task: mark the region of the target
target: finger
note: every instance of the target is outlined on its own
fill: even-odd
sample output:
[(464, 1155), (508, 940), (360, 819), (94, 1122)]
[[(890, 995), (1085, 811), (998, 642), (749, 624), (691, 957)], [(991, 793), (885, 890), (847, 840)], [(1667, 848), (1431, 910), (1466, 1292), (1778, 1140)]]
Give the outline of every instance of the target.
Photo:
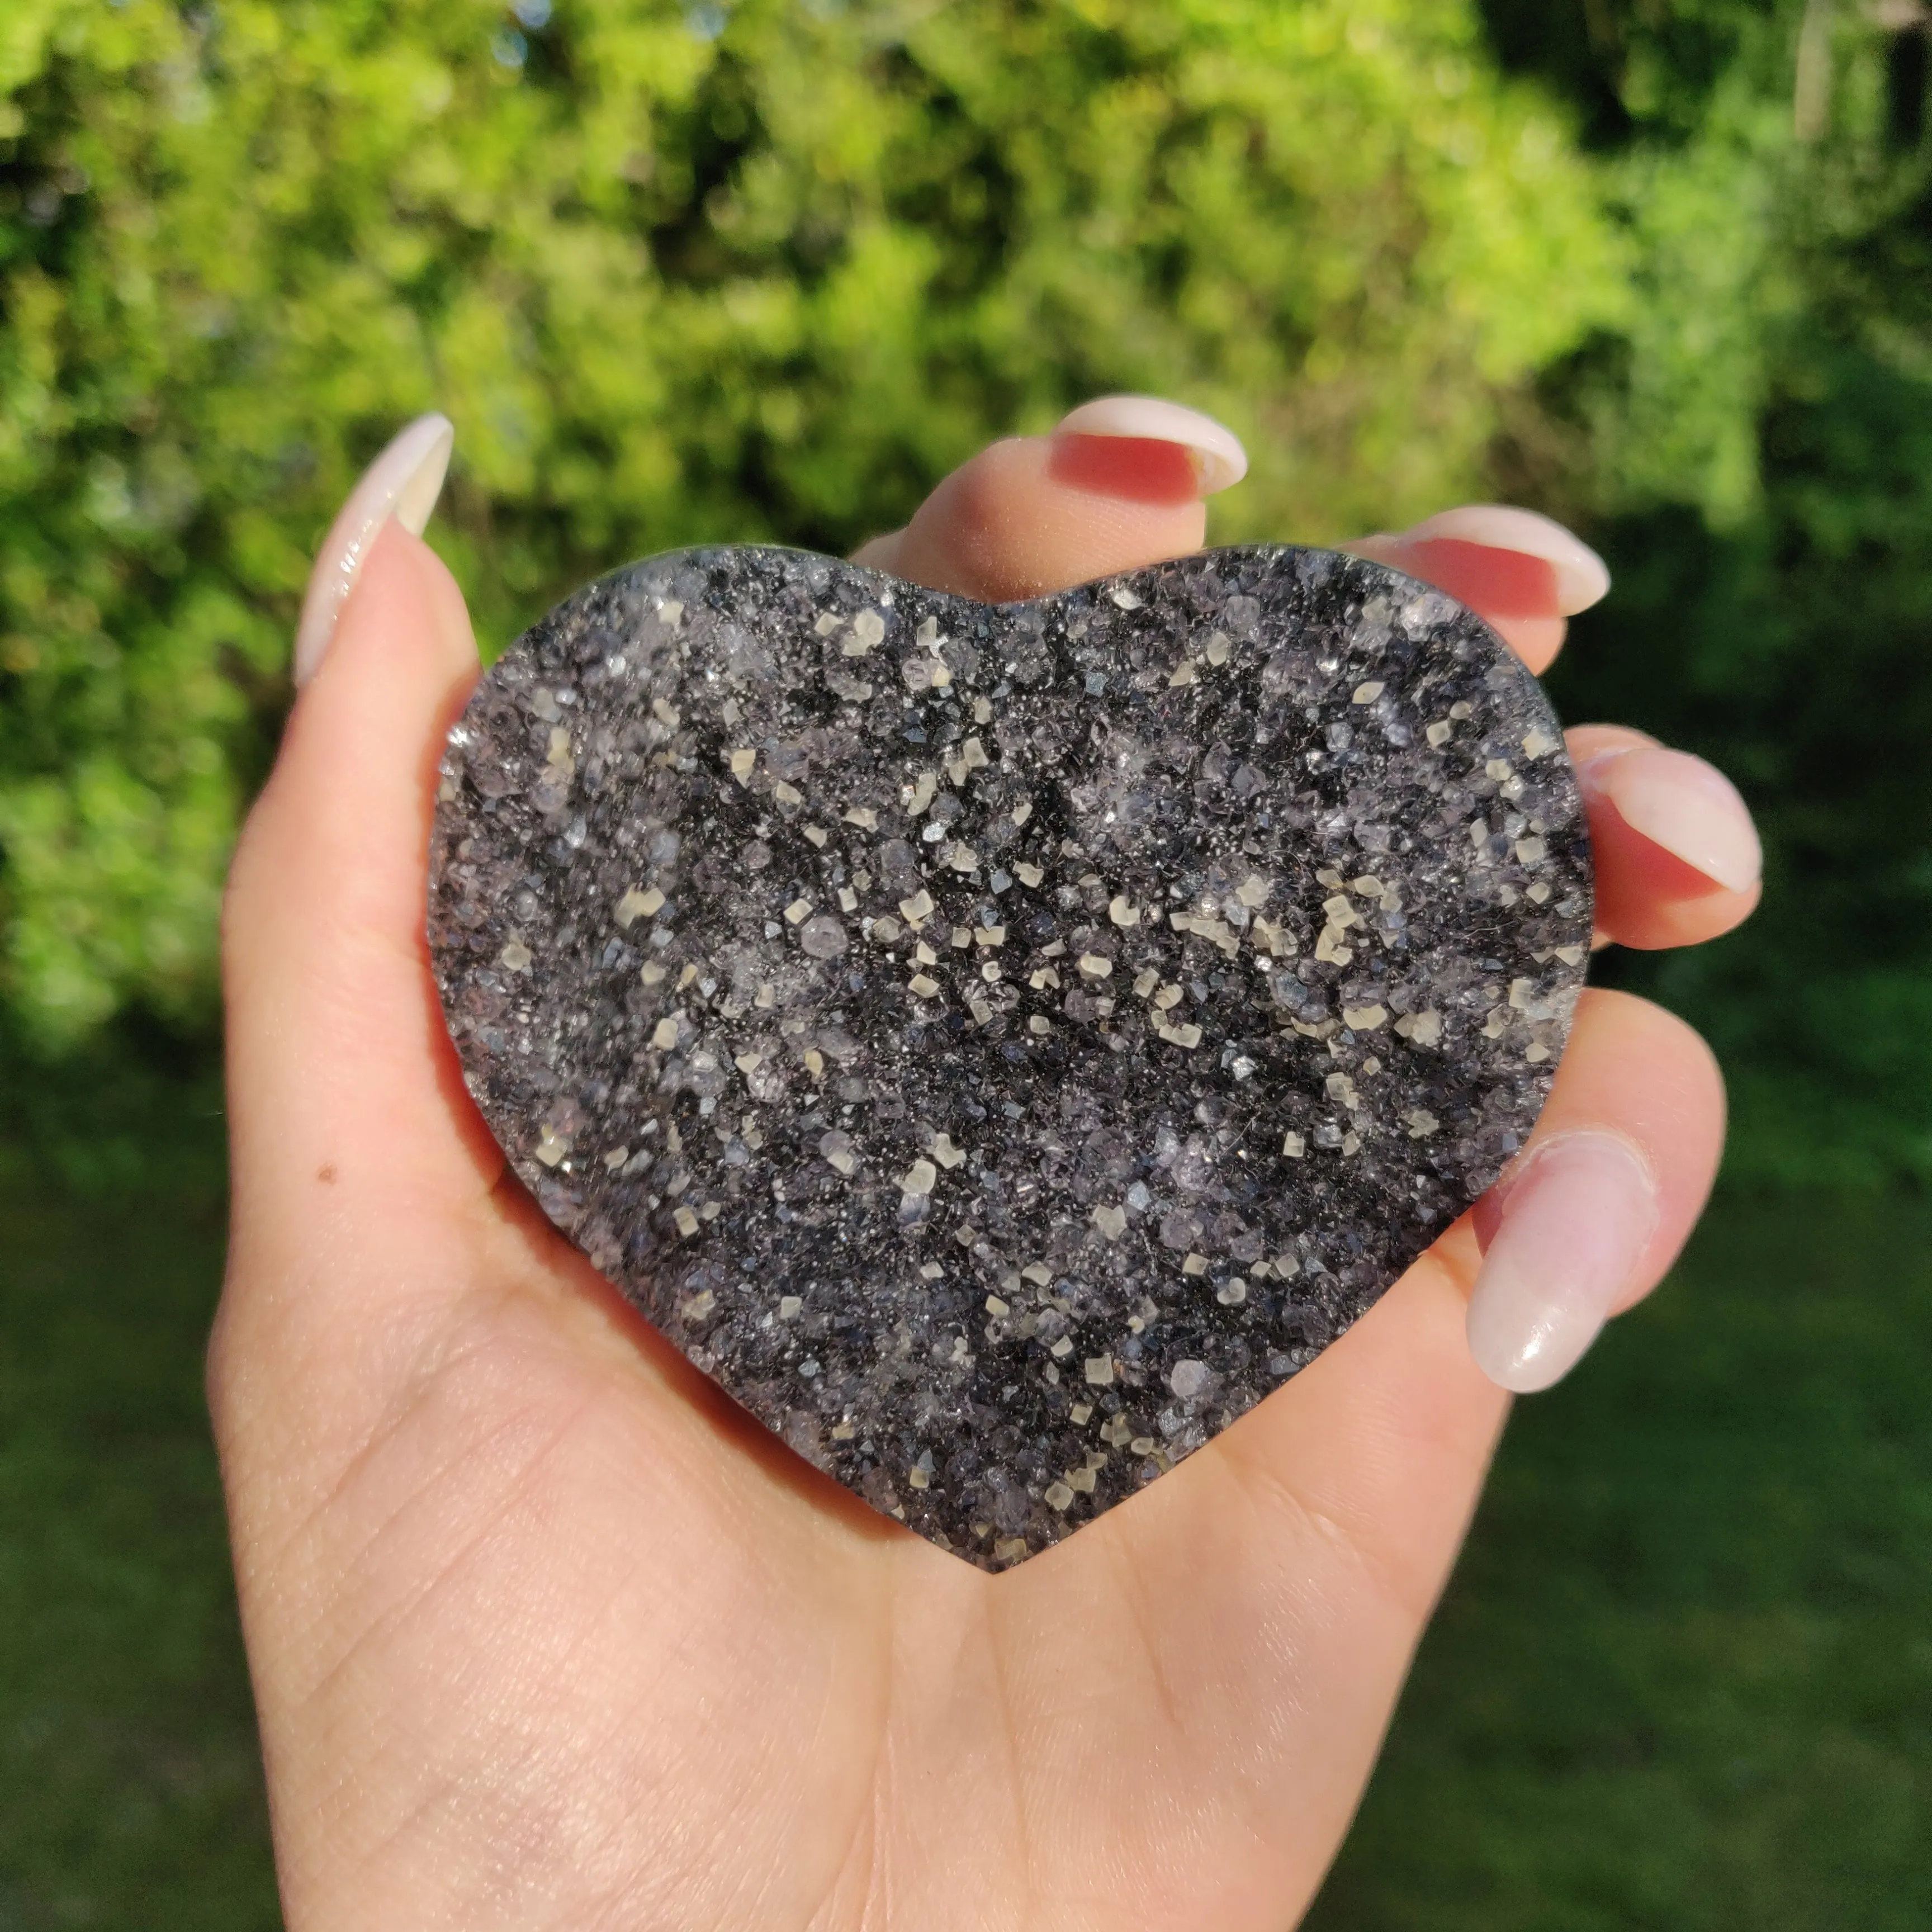
[(417, 1078), (441, 1031), (427, 1007), (424, 881), (436, 752), (478, 674), (478, 658), (460, 593), (442, 565), (422, 542), (392, 524), (377, 538), (324, 662), (294, 707), (276, 766), (244, 830), (230, 876), (224, 919), (224, 960), (238, 1187), (285, 1190), (312, 1182), (325, 1160), (340, 1184), (358, 1169), (350, 1121), (382, 1122), (385, 1166), (393, 1148), (425, 1149), (430, 1172), (452, 1151), (438, 1097)]
[(1120, 397), (1100, 399), (1072, 412), (1049, 437), (1012, 439), (993, 445), (943, 480), (904, 530), (863, 545), (855, 560), (933, 588), (992, 602), (1028, 598), (1190, 552), (1200, 548), (1205, 531), (1204, 496), (1240, 479), (1246, 458), (1232, 433), (1205, 416), (1154, 398)]
[(1760, 897), (1761, 847), (1748, 809), (1727, 778), (1707, 762), (1623, 727), (1588, 726), (1574, 728), (1566, 735), (1590, 822), (1596, 880), (1596, 922), (1600, 937), (1634, 948), (1652, 950), (1699, 944), (1730, 930), (1750, 914)]
[[(276, 1362), (278, 1378), (312, 1377), (314, 1393), (372, 1386), (374, 1357), (416, 1314), (434, 1316), (458, 1292), (457, 1272), (437, 1242), (452, 1216), (488, 1197), (502, 1160), (464, 1094), (428, 968), (424, 922), (427, 857), (437, 749), (478, 674), (477, 654), (459, 591), (434, 554), (392, 518), (368, 544), (357, 580), (291, 715), (278, 763), (239, 841), (224, 913), (234, 1229), (217, 1357)], [(368, 1246), (368, 1228), (390, 1231), (381, 1252)]]
[(1482, 615), (1533, 671), (1540, 674), (1554, 660), (1565, 638), (1567, 618), (1598, 602), (1610, 588), (1610, 575), (1600, 558), (1564, 526), (1537, 513), (1503, 506), (1468, 506), (1441, 513), (1398, 535), (1376, 535), (1346, 547), (1443, 590)]
[(1551, 1387), (1580, 1358), (1606, 1319), (1648, 1294), (1675, 1260), (1707, 1198), (1721, 1150), (1724, 1116), (1723, 1080), (1708, 1048), (1685, 1023), (1649, 1003), (1611, 992), (1586, 993), (1548, 1103), (1525, 1153), (1478, 1206), (1473, 1223), (1485, 1252), (1472, 1288), (1468, 1321), (1471, 1354), (1502, 1386), (1525, 1393)]

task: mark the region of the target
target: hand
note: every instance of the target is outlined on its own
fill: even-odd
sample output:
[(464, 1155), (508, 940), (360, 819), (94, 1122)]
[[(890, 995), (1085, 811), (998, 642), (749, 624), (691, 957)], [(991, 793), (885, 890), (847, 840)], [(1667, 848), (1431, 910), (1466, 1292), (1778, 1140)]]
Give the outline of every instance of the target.
[[(475, 645), (456, 586), (420, 541), (448, 444), (434, 420), (392, 445), (331, 535), (302, 636), (300, 700), (234, 863), (226, 926), (235, 1222), (209, 1375), (290, 1928), (854, 1929), (1268, 1928), (1292, 1924), (1317, 1886), (1355, 1804), (1413, 1648), (1462, 1536), (1508, 1400), (1472, 1358), (1523, 1387), (1552, 1379), (1670, 1263), (1703, 1200), (1721, 1138), (1721, 1091), (1707, 1052), (1678, 1021), (1633, 998), (1586, 995), (1536, 1142), (1504, 1182), (1306, 1372), (1148, 1490), (1012, 1574), (993, 1580), (872, 1514), (752, 1425), (623, 1303), (533, 1208), (466, 1097), (430, 981), (424, 937), (428, 816), (440, 744), (478, 674)], [(1238, 446), (1190, 412), (1110, 402), (1050, 438), (998, 443), (862, 557), (925, 583), (990, 598), (1045, 591), (1196, 548), (1203, 488), (1238, 471)], [(1646, 946), (1694, 942), (1731, 926), (1755, 901), (1755, 844), (1736, 796), (1710, 769), (1625, 730), (1572, 733), (1591, 805), (1606, 936)], [(1483, 511), (1364, 548), (1472, 602), (1538, 670), (1603, 574), (1574, 538), (1522, 512)]]

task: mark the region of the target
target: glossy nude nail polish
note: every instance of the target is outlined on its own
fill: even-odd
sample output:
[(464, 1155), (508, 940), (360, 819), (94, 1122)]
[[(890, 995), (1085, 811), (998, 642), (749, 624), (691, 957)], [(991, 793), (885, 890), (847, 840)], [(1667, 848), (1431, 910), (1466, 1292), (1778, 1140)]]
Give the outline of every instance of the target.
[(1506, 1179), (1500, 1225), (1490, 1241), (1467, 1314), (1469, 1345), (1475, 1362), (1492, 1381), (1516, 1393), (1530, 1393), (1550, 1388), (1572, 1368), (1590, 1346), (1639, 1264), (1658, 1224), (1658, 1193), (1648, 1166), (1634, 1146), (1612, 1133), (1583, 1131), (1557, 1136), (1537, 1149), (1514, 1176)]
[(357, 582), (370, 548), (381, 530), (392, 518), (413, 535), (421, 535), (440, 496), (453, 446), (454, 428), (446, 416), (432, 413), (418, 418), (399, 433), (371, 464), (346, 501), (319, 550), (306, 592), (295, 645), (292, 675), (298, 688), (314, 675), (324, 657), (343, 608)]

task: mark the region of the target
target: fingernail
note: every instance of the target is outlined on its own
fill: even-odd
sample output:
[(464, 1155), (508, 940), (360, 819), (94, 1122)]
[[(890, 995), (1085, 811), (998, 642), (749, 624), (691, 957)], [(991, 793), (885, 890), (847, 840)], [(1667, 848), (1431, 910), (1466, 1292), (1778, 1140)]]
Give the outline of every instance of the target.
[(1191, 458), (1201, 496), (1211, 495), (1239, 482), (1246, 473), (1247, 460), (1244, 446), (1230, 430), (1206, 415), (1160, 398), (1122, 394), (1097, 398), (1076, 407), (1056, 426), (1055, 435), (1121, 438), (1171, 443), (1186, 449)]
[(1578, 775), (1586, 795), (1606, 799), (1628, 826), (1721, 886), (1739, 892), (1752, 888), (1762, 874), (1762, 848), (1748, 809), (1730, 782), (1717, 769), (1694, 755), (1658, 746), (1640, 746), (1604, 753), (1586, 762)]
[(1500, 1221), (1479, 1270), (1466, 1320), (1469, 1346), (1477, 1365), (1497, 1384), (1516, 1393), (1533, 1393), (1554, 1385), (1582, 1357), (1634, 1272), (1658, 1224), (1656, 1189), (1647, 1166), (1630, 1144), (1611, 1135), (1584, 1130), (1546, 1142), (1508, 1186)]
[(454, 427), (446, 417), (434, 412), (417, 418), (397, 435), (365, 471), (335, 519), (317, 555), (305, 594), (295, 646), (293, 677), (298, 688), (313, 676), (326, 653), (342, 609), (359, 577), (369, 550), (382, 526), (392, 518), (413, 535), (422, 534), (440, 495), (453, 446)]
[(1606, 595), (1612, 579), (1600, 556), (1563, 526), (1538, 513), (1508, 506), (1466, 506), (1438, 514), (1402, 532), (1400, 542), (1418, 544), (1438, 540), (1459, 541), (1535, 557), (1549, 564), (1555, 573), (1560, 615), (1570, 616), (1589, 608)]

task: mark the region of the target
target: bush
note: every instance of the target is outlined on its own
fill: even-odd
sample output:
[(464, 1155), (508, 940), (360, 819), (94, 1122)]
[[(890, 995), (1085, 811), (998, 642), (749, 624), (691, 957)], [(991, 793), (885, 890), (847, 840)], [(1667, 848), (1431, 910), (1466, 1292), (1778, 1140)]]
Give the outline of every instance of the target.
[(236, 820), (285, 692), (286, 642), (313, 544), (360, 466), (404, 418), (439, 406), (458, 422), (458, 468), (436, 537), (497, 643), (574, 583), (631, 555), (700, 539), (778, 538), (835, 549), (902, 519), (937, 476), (979, 444), (1105, 389), (1154, 388), (1216, 410), (1251, 438), (1257, 465), (1223, 532), (1330, 535), (1426, 510), (1475, 487), (1502, 400), (1611, 314), (1618, 295), (1613, 239), (1556, 118), (1489, 69), (1466, 6), (1147, 0), (1108, 7), (1002, 0), (914, 10), (748, 0), (730, 12), (625, 0), (523, 0), (520, 19), (459, 0), (172, 7), (158, 0), (15, 0), (1, 38), (0, 794), (8, 998), (42, 1039), (72, 1040), (130, 1000), (189, 1014), (206, 1001), (218, 884)]

